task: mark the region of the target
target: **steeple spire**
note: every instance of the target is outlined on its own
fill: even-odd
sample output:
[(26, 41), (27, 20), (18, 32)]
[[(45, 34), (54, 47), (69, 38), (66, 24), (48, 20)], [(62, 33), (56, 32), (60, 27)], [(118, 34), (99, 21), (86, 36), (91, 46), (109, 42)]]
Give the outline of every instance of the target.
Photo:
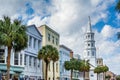
[(89, 23), (88, 27), (87, 32), (92, 32), (91, 25), (91, 21), (90, 16), (88, 16), (89, 22)]

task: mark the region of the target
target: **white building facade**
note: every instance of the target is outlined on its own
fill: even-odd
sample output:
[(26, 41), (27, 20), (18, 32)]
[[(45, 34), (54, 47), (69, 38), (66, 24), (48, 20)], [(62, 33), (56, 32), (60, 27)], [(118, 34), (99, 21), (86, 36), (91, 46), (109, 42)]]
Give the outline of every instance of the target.
[[(14, 53), (13, 49), (11, 52), (11, 62), (10, 73), (10, 77), (11, 79), (14, 74), (18, 74), (20, 78), (24, 78), (25, 80), (28, 79), (33, 79), (35, 80), (42, 79), (42, 62), (37, 59), (38, 50), (41, 49), (42, 36), (38, 30), (37, 29), (35, 25), (32, 25), (27, 27), (27, 32), (26, 32), (28, 36), (28, 47), (24, 50), (22, 50), (22, 51), (18, 53)], [(6, 64), (7, 58), (7, 51), (8, 51), (6, 47), (0, 47), (0, 73), (2, 76), (6, 75), (7, 68), (6, 66), (7, 62)]]
[(24, 67), (24, 71), (21, 73), (24, 75), (25, 79), (32, 79), (36, 80), (41, 79), (43, 78), (42, 67), (42, 61), (37, 59), (37, 55), (40, 48), (41, 50), (42, 44), (42, 36), (40, 32), (38, 30), (35, 25), (32, 25), (27, 27), (28, 42), (28, 46), (23, 52), (24, 57), (23, 60), (24, 60), (23, 63)]
[(89, 60), (90, 66), (89, 79), (87, 80), (97, 80), (97, 76), (94, 72), (94, 69), (97, 65), (96, 52), (95, 42), (94, 38), (94, 34), (91, 27), (90, 17), (89, 19), (89, 25), (85, 34), (85, 44), (84, 57), (85, 60)]
[(70, 74), (71, 76), (70, 71), (66, 70), (64, 67), (64, 62), (66, 61), (70, 61), (71, 57), (70, 56), (70, 52), (71, 54), (72, 50), (63, 45), (60, 45), (60, 61), (59, 59), (60, 63), (60, 80), (70, 80)]

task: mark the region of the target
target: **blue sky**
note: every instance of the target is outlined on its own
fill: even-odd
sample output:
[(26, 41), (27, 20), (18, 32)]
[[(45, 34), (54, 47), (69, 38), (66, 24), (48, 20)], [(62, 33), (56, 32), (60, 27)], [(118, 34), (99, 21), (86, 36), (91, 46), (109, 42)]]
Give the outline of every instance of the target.
[(74, 52), (74, 54), (80, 54), (82, 58), (82, 56), (84, 53), (84, 35), (86, 30), (88, 26), (88, 16), (91, 16), (91, 20), (92, 28), (95, 33), (96, 46), (97, 50), (97, 57), (102, 57), (104, 60), (104, 64), (108, 65), (111, 71), (117, 74), (120, 74), (120, 43), (117, 39), (116, 33), (120, 31), (120, 15), (115, 11), (115, 7), (117, 0), (0, 0), (1, 5), (0, 6), (0, 18), (1, 20), (3, 15), (7, 15), (14, 19), (16, 18), (22, 20), (23, 24), (29, 25), (34, 24), (38, 27), (39, 26), (43, 24), (47, 24), (50, 27), (56, 31), (60, 34), (60, 44), (63, 44), (67, 46), (73, 50)]

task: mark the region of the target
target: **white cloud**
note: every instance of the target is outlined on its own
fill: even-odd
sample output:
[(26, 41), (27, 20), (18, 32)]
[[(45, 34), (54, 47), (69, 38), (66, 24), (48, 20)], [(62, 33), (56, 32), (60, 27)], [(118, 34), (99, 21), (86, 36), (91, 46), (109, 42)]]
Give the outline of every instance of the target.
[(113, 28), (109, 25), (105, 25), (102, 30), (101, 33), (105, 38), (109, 38), (114, 36), (115, 34), (116, 33), (114, 28)]
[(48, 18), (46, 16), (45, 18), (41, 20), (41, 17), (39, 16), (35, 16), (33, 19), (29, 20), (27, 24), (29, 25), (34, 24), (38, 27), (41, 25), (46, 24), (48, 20)]
[[(84, 49), (84, 34), (88, 25), (88, 16), (91, 16), (91, 21), (93, 26), (94, 25), (101, 20), (103, 20), (105, 23), (107, 20), (109, 12), (107, 10), (108, 7), (114, 3), (114, 0), (51, 0), (50, 4), (46, 3), (45, 4), (45, 0), (36, 0), (30, 1), (32, 4), (32, 8), (34, 9), (35, 13), (31, 16), (26, 15), (25, 12), (26, 9), (25, 4), (26, 0), (18, 1), (20, 0), (1, 0), (0, 3), (1, 3), (0, 8), (0, 19), (3, 14), (6, 14), (12, 17), (13, 17), (13, 19), (19, 16), (23, 16), (23, 20), (25, 20), (28, 18), (30, 18), (30, 19), (27, 24), (29, 25), (32, 24), (36, 24), (36, 26), (39, 26), (46, 23), (53, 29), (57, 31), (60, 35), (60, 43), (65, 45), (72, 49), (76, 55), (76, 53), (82, 54)], [(114, 62), (110, 62), (110, 60), (108, 57), (119, 60), (118, 53), (119, 49), (118, 42), (115, 42), (111, 40), (110, 39), (111, 38), (116, 34), (116, 32), (120, 31), (120, 29), (117, 29), (113, 28), (109, 25), (105, 25), (102, 30), (101, 32), (97, 32), (97, 30), (95, 30), (95, 33), (96, 47), (99, 48), (97, 52), (100, 56), (104, 58), (106, 64), (109, 63), (108, 65), (110, 66), (111, 70), (115, 70), (116, 73), (120, 73), (119, 67), (118, 62), (112, 61)], [(116, 66), (116, 70), (111, 67), (115, 62)], [(115, 56), (110, 56), (114, 54), (118, 54)], [(45, 16), (44, 17), (44, 18), (41, 17)], [(34, 18), (31, 18), (32, 16)], [(107, 59), (106, 57), (107, 55)], [(119, 16), (118, 17), (119, 19)], [(109, 40), (108, 39), (109, 37)]]
[(103, 58), (105, 63), (103, 64), (107, 64), (105, 65), (109, 66), (109, 69), (117, 74), (120, 74), (119, 72), (120, 68), (119, 70), (120, 65), (119, 64), (120, 56), (119, 51), (120, 53), (120, 41), (116, 41), (110, 40), (114, 37), (115, 39), (115, 35), (116, 35), (119, 30), (120, 32), (120, 28), (114, 28), (109, 25), (105, 25), (100, 33), (99, 34), (96, 30), (95, 34), (96, 32), (95, 36), (97, 51), (97, 55), (98, 57), (102, 57)]
[[(119, 53), (115, 55), (112, 55), (112, 57), (108, 57), (108, 58), (104, 60), (107, 65), (109, 65), (110, 72), (111, 71), (112, 71), (117, 74), (119, 74), (120, 68), (119, 70), (120, 66), (120, 61), (119, 63), (120, 59), (120, 54)], [(111, 63), (112, 63), (112, 64), (111, 65)]]

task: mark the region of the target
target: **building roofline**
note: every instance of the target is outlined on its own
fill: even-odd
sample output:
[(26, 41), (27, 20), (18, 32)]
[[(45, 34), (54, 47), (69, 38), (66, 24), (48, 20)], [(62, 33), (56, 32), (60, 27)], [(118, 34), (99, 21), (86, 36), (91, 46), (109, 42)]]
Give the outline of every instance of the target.
[(60, 36), (59, 33), (54, 30), (45, 24), (38, 27), (39, 28), (45, 26), (45, 27), (53, 32), (59, 36)]
[(69, 48), (64, 45), (60, 45), (60, 47), (62, 47), (68, 50), (73, 53), (73, 51)]
[(43, 36), (39, 30), (37, 28), (35, 24), (31, 24), (33, 25), (29, 25), (26, 27), (33, 27), (34, 26), (38, 33), (43, 37)]

